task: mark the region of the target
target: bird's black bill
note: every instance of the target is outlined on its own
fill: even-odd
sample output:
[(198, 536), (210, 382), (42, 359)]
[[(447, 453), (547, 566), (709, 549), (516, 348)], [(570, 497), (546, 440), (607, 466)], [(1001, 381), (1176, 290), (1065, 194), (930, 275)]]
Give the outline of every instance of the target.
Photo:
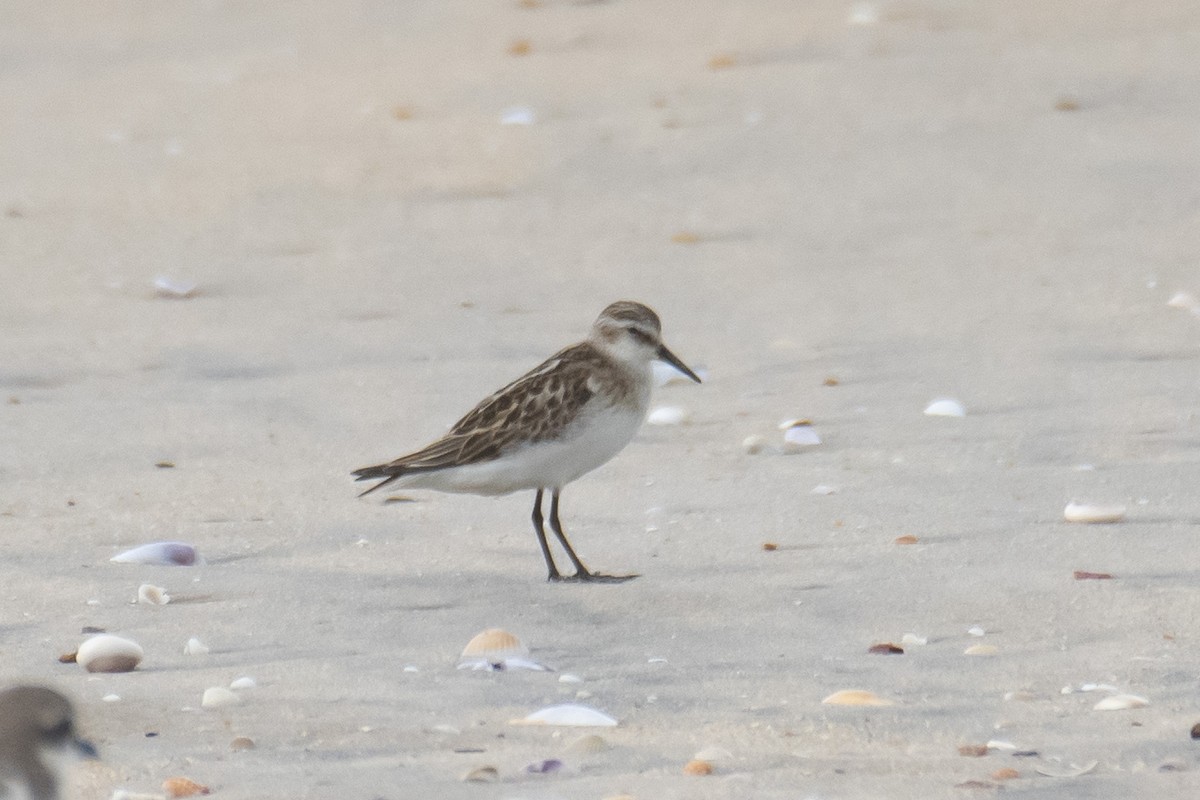
[(73, 745), (76, 752), (81, 758), (92, 760), (99, 759), (99, 754), (95, 746), (91, 742), (77, 738), (73, 740)]
[(683, 374), (697, 383), (701, 383), (701, 379), (664, 345), (660, 345), (657, 351), (656, 355), (658, 359), (670, 365)]

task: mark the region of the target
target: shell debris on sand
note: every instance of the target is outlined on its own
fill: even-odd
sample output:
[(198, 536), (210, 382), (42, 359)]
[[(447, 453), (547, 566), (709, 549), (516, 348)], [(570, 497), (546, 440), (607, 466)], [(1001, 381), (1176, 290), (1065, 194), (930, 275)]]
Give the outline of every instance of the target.
[(651, 410), (646, 419), (647, 424), (658, 426), (671, 426), (682, 425), (690, 422), (692, 415), (687, 409), (679, 406), (660, 406)]
[(1125, 506), (1116, 504), (1108, 505), (1085, 503), (1079, 503), (1072, 500), (1065, 508), (1063, 514), (1065, 521), (1069, 522), (1101, 524), (1118, 522), (1124, 519), (1127, 510)]
[(201, 565), (205, 562), (194, 546), (183, 542), (155, 542), (135, 547), (110, 558), (110, 562), (152, 565), (181, 566), (192, 566)]
[(855, 689), (847, 689), (835, 692), (824, 698), (821, 702), (826, 705), (859, 706), (872, 706), (881, 707), (894, 705), (894, 702), (867, 690)]
[(1110, 711), (1143, 708), (1149, 705), (1148, 699), (1140, 696), (1129, 694), (1116, 694), (1102, 699), (1093, 706), (1093, 710), (1098, 711)]
[(155, 586), (150, 584), (142, 584), (138, 590), (136, 603), (155, 606), (162, 606), (168, 604), (171, 598), (162, 587)]
[(967, 647), (964, 651), (964, 655), (973, 656), (985, 656), (996, 655), (999, 651), (997, 646), (989, 644), (977, 644)]
[(567, 746), (567, 751), (578, 755), (583, 754), (595, 754), (608, 751), (612, 746), (606, 739), (596, 734), (585, 734), (576, 739)]
[(562, 704), (544, 708), (530, 714), (523, 718), (509, 721), (513, 725), (537, 725), (579, 727), (613, 727), (618, 725), (618, 720), (594, 708), (576, 704)]
[(134, 641), (109, 634), (98, 634), (84, 641), (78, 649), (75, 660), (88, 672), (117, 673), (134, 671), (144, 658), (144, 650)]
[(210, 653), (210, 648), (197, 637), (190, 637), (186, 643), (183, 652), (186, 655), (204, 655)]
[(789, 454), (798, 453), (808, 448), (820, 445), (822, 441), (809, 419), (789, 419), (781, 422), (778, 427), (783, 433), (782, 452)]
[(499, 628), (491, 628), (483, 631), (472, 638), (464, 648), (459, 658), (458, 669), (501, 671), (508, 669), (525, 669), (549, 672), (549, 668), (530, 659), (528, 647), (514, 634)]
[(204, 691), (201, 703), (202, 708), (211, 709), (240, 705), (242, 701), (241, 697), (229, 689), (222, 687), (210, 687)]
[(179, 776), (164, 779), (162, 786), (163, 791), (171, 798), (180, 798), (201, 795), (208, 795), (211, 791), (209, 787), (188, 778)]
[(711, 775), (714, 771), (714, 766), (710, 762), (698, 759), (694, 759), (687, 762), (683, 767), (683, 772), (688, 775), (697, 776), (706, 776)]
[(966, 416), (966, 410), (964, 405), (956, 399), (952, 398), (937, 398), (928, 404), (923, 413), (928, 416), (939, 416), (946, 417), (961, 418)]
[(494, 783), (499, 781), (499, 772), (496, 767), (489, 765), (485, 765), (472, 769), (462, 776), (462, 782), (483, 783)]

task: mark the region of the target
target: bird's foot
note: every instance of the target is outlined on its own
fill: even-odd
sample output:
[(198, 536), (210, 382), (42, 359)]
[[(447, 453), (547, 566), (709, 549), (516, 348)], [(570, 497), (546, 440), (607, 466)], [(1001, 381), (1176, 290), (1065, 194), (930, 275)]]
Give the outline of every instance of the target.
[(621, 575), (611, 575), (580, 570), (569, 576), (558, 574), (551, 575), (548, 579), (553, 582), (604, 583), (622, 583), (641, 576), (637, 574)]

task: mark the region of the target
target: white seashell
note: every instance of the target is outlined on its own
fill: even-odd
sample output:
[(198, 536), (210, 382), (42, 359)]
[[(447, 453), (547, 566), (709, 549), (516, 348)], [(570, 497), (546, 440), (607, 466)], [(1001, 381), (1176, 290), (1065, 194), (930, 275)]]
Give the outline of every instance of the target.
[(966, 416), (966, 410), (961, 402), (953, 398), (937, 398), (928, 405), (924, 410), (924, 414), (930, 416), (940, 416), (961, 418)]
[(1077, 503), (1072, 501), (1064, 508), (1064, 519), (1069, 522), (1092, 523), (1114, 523), (1122, 520), (1126, 513), (1126, 507), (1122, 505), (1096, 505), (1084, 503)]
[(203, 692), (201, 707), (211, 709), (231, 706), (240, 704), (242, 700), (239, 696), (232, 691), (223, 687), (210, 687)]
[(821, 439), (811, 424), (799, 424), (791, 427), (786, 430), (783, 437), (783, 449), (785, 453), (794, 453), (806, 448), (821, 444)]
[(617, 720), (591, 707), (574, 704), (563, 704), (544, 708), (521, 719), (511, 721), (510, 724), (521, 725), (537, 725), (591, 727), (612, 727), (618, 724)]
[(928, 644), (928, 639), (929, 638), (912, 633), (905, 633), (901, 639), (901, 645), (912, 645), (923, 646)]
[(826, 496), (836, 493), (837, 489), (835, 487), (823, 484), (819, 484), (810, 490), (810, 494)]
[(406, 673), (418, 673), (420, 670), (418, 666), (412, 665), (405, 665), (402, 671)]
[(183, 299), (192, 297), (197, 294), (198, 287), (196, 283), (188, 281), (174, 279), (160, 274), (154, 279), (153, 284), (157, 295), (161, 297)]
[(148, 584), (144, 584), (139, 587), (138, 592), (137, 602), (143, 604), (159, 606), (165, 605), (170, 602), (170, 597), (163, 588)]
[(119, 554), (111, 558), (110, 562), (158, 565), (189, 566), (204, 564), (203, 560), (192, 545), (180, 542), (156, 542), (137, 547)]
[[(651, 365), (654, 382), (656, 386), (661, 387), (676, 383), (693, 384), (690, 378), (669, 364), (659, 361), (653, 361)], [(708, 382), (708, 371), (702, 368), (697, 368), (693, 370), (703, 382)]]
[(120, 702), (121, 698), (119, 695), (110, 693), (105, 695), (101, 698), (103, 702), (112, 703)]
[(1119, 694), (1103, 698), (1093, 706), (1093, 710), (1098, 711), (1108, 711), (1132, 709), (1145, 707), (1149, 705), (1148, 699), (1139, 696), (1128, 694)]
[(822, 700), (822, 704), (833, 705), (860, 706), (889, 706), (894, 705), (893, 701), (886, 699), (866, 690), (850, 689), (835, 692)]
[(812, 420), (807, 418), (788, 418), (778, 422), (777, 429), (781, 431), (786, 431), (794, 427), (807, 426), (812, 426)]
[(986, 635), (986, 631), (980, 626), (974, 626), (968, 629), (967, 633), (972, 636), (981, 637)]
[(536, 112), (531, 108), (524, 106), (513, 106), (505, 109), (501, 112), (500, 125), (533, 125), (536, 121)]
[(144, 658), (144, 650), (133, 641), (109, 634), (98, 634), (84, 641), (77, 650), (76, 661), (88, 672), (118, 673), (133, 671)]
[(672, 426), (685, 424), (691, 420), (691, 414), (688, 410), (678, 406), (662, 406), (654, 409), (649, 413), (646, 419), (648, 424), (660, 426)]
[(569, 673), (563, 673), (558, 679), (560, 683), (573, 684), (580, 684), (584, 682), (580, 676)]
[(238, 678), (231, 682), (230, 689), (250, 689), (258, 687), (256, 681), (251, 677), (244, 676)]
[(1003, 740), (990, 740), (986, 743), (986, 747), (990, 750), (1014, 751), (1019, 748), (1011, 742)]
[(766, 446), (767, 440), (763, 436), (755, 434), (747, 437), (743, 440), (742, 445), (743, 450), (748, 454), (753, 455), (762, 452)]
[(1071, 764), (1067, 767), (1061, 768), (1043, 764), (1033, 767), (1037, 773), (1048, 777), (1065, 778), (1079, 777), (1092, 771), (1098, 766), (1098, 761), (1092, 761), (1081, 765)]
[(990, 655), (994, 655), (999, 652), (999, 648), (994, 645), (986, 644), (977, 644), (969, 647), (964, 650), (964, 655), (979, 656)]
[(693, 756), (693, 760), (709, 762), (710, 764), (727, 763), (733, 760), (733, 754), (728, 750), (720, 747), (710, 746), (702, 749)]
[(1167, 302), (1168, 307), (1186, 310), (1195, 310), (1200, 309), (1200, 303), (1195, 296), (1187, 292), (1176, 292)]
[(190, 637), (186, 644), (183, 651), (185, 655), (204, 655), (210, 653), (210, 648), (199, 639), (195, 637)]

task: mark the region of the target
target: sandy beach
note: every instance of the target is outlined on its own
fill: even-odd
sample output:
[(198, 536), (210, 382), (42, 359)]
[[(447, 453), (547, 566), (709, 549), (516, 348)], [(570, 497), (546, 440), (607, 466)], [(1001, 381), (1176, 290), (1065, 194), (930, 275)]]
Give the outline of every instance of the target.
[[(1200, 296), (1200, 8), (1183, 0), (1095, 3), (777, 0), (272, 3), (153, 3), (9, 2), (0, 51), (0, 685), (41, 682), (71, 697), (103, 760), (75, 767), (69, 798), (108, 800), (117, 789), (156, 795), (164, 778), (182, 774), (210, 787), (214, 798), (642, 800), (725, 798), (1195, 797), (1200, 665), (1200, 312), (1177, 293)], [(415, 491), (358, 499), (349, 473), (431, 442), (481, 398), (584, 334), (600, 309), (618, 298), (645, 301), (662, 316), (665, 342), (707, 380), (659, 387), (652, 405), (684, 408), (687, 424), (645, 427), (621, 455), (563, 492), (563, 521), (580, 556), (596, 570), (642, 574), (627, 585), (548, 585), (530, 522), (530, 493), (493, 499)], [(456, 670), (467, 640), (491, 626), (514, 632), (552, 672)], [(86, 627), (134, 639), (146, 652), (136, 672), (101, 676), (57, 660), (83, 642)], [(555, 703), (585, 703), (619, 720), (613, 729), (515, 726), (508, 722)], [(110, 563), (131, 546), (170, 539), (194, 544), (208, 563), (190, 568)], [(1105, 525), (1064, 522), (1068, 501), (1125, 506), (1124, 520)], [(822, 444), (786, 454), (779, 422), (809, 418)], [(237, 706), (201, 709), (203, 691), (249, 677)], [(832, 706), (821, 700), (841, 689), (869, 690), (891, 706)], [(962, 402), (963, 418), (922, 414), (940, 396)], [(1127, 694), (1146, 701), (1140, 708), (1094, 711), (1098, 701)], [(141, 584), (165, 588), (168, 605), (135, 603)], [(714, 774), (687, 776), (683, 765), (706, 750)], [(588, 751), (575, 740), (593, 733), (608, 749)], [(552, 758), (562, 763), (551, 775), (525, 769)], [(903, 655), (869, 653), (879, 643), (902, 644)], [(489, 765), (495, 781), (462, 780)], [(191, 636), (211, 652), (185, 655)]]

